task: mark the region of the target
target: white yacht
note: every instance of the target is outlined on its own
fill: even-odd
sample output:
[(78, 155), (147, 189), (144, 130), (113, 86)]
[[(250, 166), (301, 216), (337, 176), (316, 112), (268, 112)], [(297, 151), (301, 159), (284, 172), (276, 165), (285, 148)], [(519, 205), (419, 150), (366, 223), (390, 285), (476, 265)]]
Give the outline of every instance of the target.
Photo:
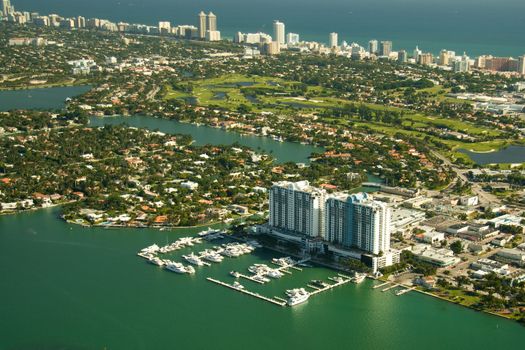
[(278, 270), (276, 269), (270, 269), (266, 274), (266, 276), (273, 278), (280, 278), (284, 276), (284, 274)]
[(185, 268), (187, 273), (192, 274), (196, 273), (195, 272), (195, 269), (191, 266), (186, 266)]
[(263, 276), (259, 275), (256, 275), (252, 277), (254, 281), (255, 280), (263, 283), (271, 282), (269, 281), (271, 280)]
[(199, 266), (203, 266), (204, 264), (202, 260), (196, 255), (193, 253), (189, 254), (191, 255), (183, 255), (182, 257), (187, 261), (192, 264)]
[(294, 296), (289, 298), (287, 303), (288, 303), (289, 306), (294, 306), (305, 302), (308, 300), (309, 296), (308, 294), (302, 294), (300, 295)]
[(158, 245), (154, 244), (141, 250), (142, 253), (146, 253), (153, 254), (160, 250), (160, 247)]
[(165, 264), (163, 260), (157, 257), (153, 257), (149, 259), (149, 262), (155, 265), (159, 266), (163, 266)]
[(236, 278), (239, 278), (240, 277), (240, 273), (236, 271), (230, 271), (230, 275)]
[(237, 289), (244, 289), (245, 287), (237, 281), (235, 281), (232, 286)]
[(307, 301), (310, 295), (304, 288), (298, 288), (296, 289), (288, 290), (287, 289), (286, 294), (289, 298), (287, 304), (290, 306), (298, 305)]
[(149, 260), (150, 259), (154, 257), (154, 255), (150, 253), (142, 252), (142, 251), (136, 254), (141, 257)]
[(200, 232), (199, 231), (198, 236), (202, 236), (200, 237), (206, 236), (210, 234), (218, 232), (218, 230), (210, 228), (209, 226), (208, 229)]
[(220, 255), (216, 253), (209, 253), (203, 255), (202, 258), (211, 262), (215, 262), (217, 263), (222, 262), (224, 258)]
[(168, 264), (164, 267), (168, 270), (178, 273), (182, 274), (187, 273), (187, 269), (186, 268), (182, 263), (173, 262)]
[(366, 278), (366, 274), (362, 273), (356, 273), (354, 277), (352, 278), (352, 282), (358, 284), (363, 282)]

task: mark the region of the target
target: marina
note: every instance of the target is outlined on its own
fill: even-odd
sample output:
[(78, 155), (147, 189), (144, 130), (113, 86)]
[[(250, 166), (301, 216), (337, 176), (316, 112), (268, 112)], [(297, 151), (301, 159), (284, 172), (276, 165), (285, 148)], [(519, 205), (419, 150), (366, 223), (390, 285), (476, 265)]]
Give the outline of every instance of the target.
[[(118, 349), (164, 349), (172, 347), (176, 338), (176, 348), (187, 349), (229, 348), (240, 349), (248, 345), (255, 350), (265, 350), (269, 346), (255, 341), (264, 329), (278, 339), (270, 344), (277, 349), (293, 349), (296, 343), (290, 332), (290, 325), (301, 324), (302, 336), (310, 349), (347, 347), (348, 328), (364, 336), (353, 339), (355, 347), (361, 349), (397, 349), (416, 348), (426, 339), (430, 326), (439, 334), (447, 334), (447, 338), (438, 344), (427, 346), (433, 350), (447, 346), (465, 349), (505, 348), (518, 349), (522, 346), (524, 337), (523, 327), (515, 323), (460, 307), (419, 293), (408, 293), (398, 298), (392, 293), (373, 293), (372, 284), (380, 282), (367, 279), (359, 286), (352, 283), (311, 298), (301, 307), (282, 307), (251, 296), (246, 298), (230, 289), (205, 280), (207, 276), (231, 284), (235, 281), (227, 274), (257, 263), (267, 264), (279, 255), (264, 249), (202, 269), (205, 273), (200, 279), (198, 267), (195, 275), (179, 274), (147, 263), (141, 264), (134, 253), (144, 247), (185, 236), (195, 236), (202, 228), (161, 231), (153, 229), (133, 229), (111, 230), (70, 225), (56, 219), (59, 210), (52, 208), (1, 218), (0, 223), (1, 259), (5, 281), (0, 291), (1, 298), (12, 302), (4, 304), (4, 316), (0, 320), (3, 331), (2, 344), (5, 348), (77, 348), (102, 349), (107, 346)], [(333, 271), (314, 264), (300, 272), (264, 285), (240, 281), (246, 288), (285, 303), (287, 298), (282, 291), (310, 284), (314, 280), (330, 281)], [(249, 320), (251, 326), (241, 333), (236, 345), (232, 345), (231, 326), (241, 320)], [(68, 342), (57, 344), (52, 334), (68, 334)], [(378, 332), (389, 334), (389, 340), (385, 344), (372, 335)], [(477, 337), (464, 337), (472, 326), (480, 331)], [(211, 249), (213, 245), (204, 240), (198, 250)], [(27, 331), (28, 319), (40, 326)], [(347, 327), (333, 327), (334, 322), (344, 322)], [(202, 329), (206, 329), (210, 336), (202, 337)], [(319, 332), (331, 335), (327, 338), (319, 337)], [(93, 334), (100, 335), (100, 340), (93, 339)], [(370, 323), (378, 327), (371, 332)], [(164, 256), (172, 261), (180, 259)], [(411, 317), (398, 317), (408, 313)]]
[[(353, 278), (339, 274), (339, 275), (327, 278), (335, 283), (331, 284), (320, 280), (315, 280), (305, 286), (313, 290), (310, 292), (303, 288), (297, 288), (286, 290), (285, 294), (287, 295), (288, 299), (286, 299), (276, 296), (272, 298), (264, 296), (259, 293), (253, 292), (248, 290), (238, 282), (236, 280), (232, 285), (207, 276), (207, 280), (237, 291), (280, 306), (294, 306), (306, 302), (310, 297), (343, 285), (355, 280)], [(245, 278), (255, 283), (264, 284), (263, 282), (250, 276), (243, 275), (238, 273), (234, 275), (232, 270), (231, 274), (238, 278), (239, 277)]]
[[(197, 237), (181, 237), (174, 242), (161, 247), (156, 244), (151, 245), (140, 250), (137, 255), (148, 260), (148, 262), (159, 267), (163, 267), (167, 270), (182, 274), (195, 274), (195, 269), (192, 265), (199, 267), (210, 267), (214, 263), (221, 263), (225, 257), (236, 257), (253, 252), (256, 248), (254, 245), (243, 243), (227, 243), (220, 246), (216, 246), (197, 253), (191, 252), (188, 254), (184, 254), (180, 257), (190, 265), (184, 266), (182, 263), (173, 261), (168, 259), (162, 259), (159, 255), (168, 254), (185, 248), (192, 247), (198, 244), (202, 244), (204, 240), (209, 241), (223, 238), (223, 232), (209, 228), (210, 229), (197, 233)], [(270, 281), (261, 275), (249, 276), (238, 274), (238, 277), (242, 277), (262, 284)]]

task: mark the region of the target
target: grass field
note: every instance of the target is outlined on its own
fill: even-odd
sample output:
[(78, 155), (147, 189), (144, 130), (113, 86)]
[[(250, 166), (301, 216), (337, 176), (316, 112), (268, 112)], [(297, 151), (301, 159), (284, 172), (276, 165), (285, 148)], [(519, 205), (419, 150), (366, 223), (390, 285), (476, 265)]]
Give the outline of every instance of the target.
[[(330, 91), (321, 87), (315, 86), (300, 87), (300, 83), (272, 77), (250, 76), (235, 74), (230, 74), (215, 78), (189, 81), (183, 84), (184, 89), (176, 90), (168, 85), (165, 100), (194, 98), (197, 105), (235, 110), (243, 105), (256, 112), (265, 111), (284, 114), (291, 113), (298, 110), (309, 113), (315, 111), (337, 109), (355, 101), (330, 96)], [(502, 135), (500, 131), (460, 120), (420, 114), (406, 109), (369, 103), (363, 104), (375, 111), (396, 111), (402, 113), (402, 123), (401, 127), (389, 124), (362, 121), (356, 118), (351, 120), (332, 118), (323, 118), (326, 122), (347, 127), (352, 121), (356, 127), (366, 127), (388, 135), (393, 135), (401, 133), (423, 139), (427, 137), (445, 144), (452, 148), (450, 152), (442, 150), (446, 155), (453, 159), (462, 159), (467, 163), (473, 162), (470, 158), (457, 150), (464, 149), (482, 152), (500, 149), (510, 144), (507, 140), (499, 139), (493, 141), (472, 143), (443, 139), (424, 132), (428, 128), (448, 129), (467, 134), (473, 137), (480, 137), (487, 136), (498, 137)], [(440, 98), (445, 98), (449, 90), (439, 85), (431, 88), (419, 90)], [(421, 128), (423, 131), (409, 130), (405, 128)]]

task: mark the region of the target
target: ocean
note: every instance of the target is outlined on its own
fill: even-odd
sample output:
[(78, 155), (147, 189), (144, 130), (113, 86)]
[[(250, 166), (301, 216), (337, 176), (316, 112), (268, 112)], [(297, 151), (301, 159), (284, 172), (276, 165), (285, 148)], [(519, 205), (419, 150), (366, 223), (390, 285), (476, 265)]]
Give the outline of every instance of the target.
[(340, 41), (355, 42), (365, 46), (370, 39), (393, 40), (394, 49), (405, 49), (411, 52), (417, 44), (424, 51), (436, 53), (445, 48), (461, 54), (465, 51), (470, 56), (489, 54), (500, 56), (516, 56), (525, 54), (525, 0), (356, 0), (202, 0), (185, 1), (177, 0), (67, 0), (12, 0), (12, 4), (19, 10), (37, 11), (43, 14), (56, 13), (65, 16), (78, 16), (105, 18), (112, 20), (153, 25), (162, 20), (167, 20), (175, 24), (197, 24), (197, 14), (200, 10), (212, 11), (217, 15), (219, 29), (224, 37), (232, 37), (237, 31), (248, 32), (262, 31), (272, 34), (272, 21), (278, 19), (285, 23), (287, 32), (299, 33), (302, 39), (328, 42), (329, 32), (338, 32)]

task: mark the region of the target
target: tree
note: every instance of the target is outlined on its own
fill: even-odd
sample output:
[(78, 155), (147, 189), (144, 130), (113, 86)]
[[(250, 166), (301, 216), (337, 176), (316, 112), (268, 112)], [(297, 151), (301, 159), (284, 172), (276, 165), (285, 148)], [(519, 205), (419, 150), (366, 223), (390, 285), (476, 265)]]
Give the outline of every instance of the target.
[(457, 282), (458, 287), (462, 287), (461, 286), (466, 284), (470, 282), (469, 278), (465, 276), (458, 276), (455, 278), (456, 284)]
[(458, 240), (450, 244), (450, 248), (456, 255), (462, 252), (463, 252), (463, 245), (461, 241)]

